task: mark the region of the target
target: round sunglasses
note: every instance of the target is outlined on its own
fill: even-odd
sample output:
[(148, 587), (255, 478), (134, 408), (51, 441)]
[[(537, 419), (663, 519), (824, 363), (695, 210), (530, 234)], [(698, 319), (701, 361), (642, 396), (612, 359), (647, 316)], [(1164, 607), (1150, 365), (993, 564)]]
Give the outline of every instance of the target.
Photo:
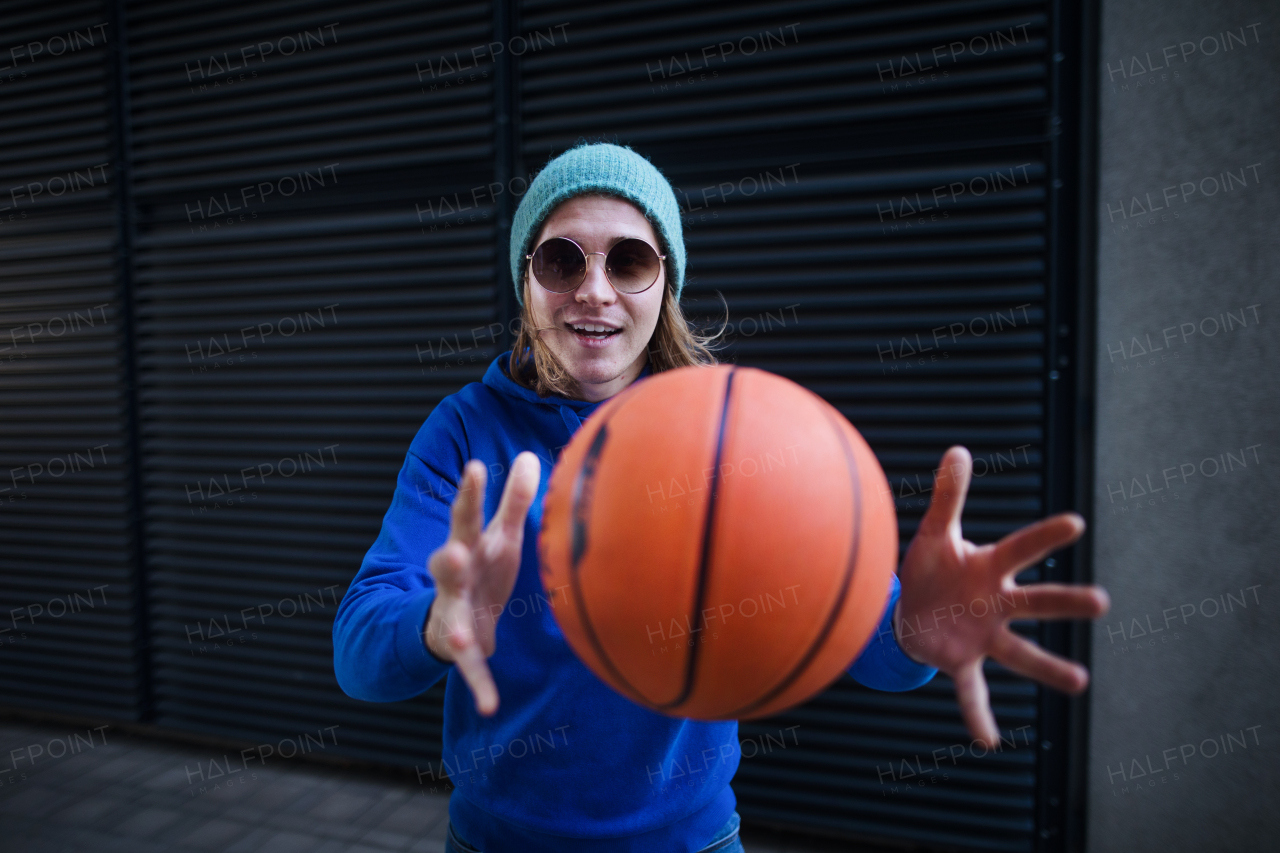
[(604, 255), (604, 268), (607, 279), (618, 292), (630, 295), (643, 292), (655, 283), (666, 256), (660, 255), (649, 243), (637, 238), (624, 239), (613, 246), (608, 253), (598, 252), (587, 253), (573, 239), (558, 237), (542, 242), (532, 254), (526, 255), (532, 274), (539, 285), (552, 293), (567, 293), (579, 287), (585, 279), (589, 255)]

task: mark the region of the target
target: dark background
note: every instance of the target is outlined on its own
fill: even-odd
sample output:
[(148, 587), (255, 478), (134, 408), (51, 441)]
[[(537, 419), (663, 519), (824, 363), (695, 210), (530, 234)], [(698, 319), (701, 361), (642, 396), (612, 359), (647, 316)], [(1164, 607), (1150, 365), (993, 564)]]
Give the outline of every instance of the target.
[[(990, 2), (602, 3), (11, 3), (0, 6), (0, 151), (0, 473), (0, 689), (10, 710), (140, 724), (152, 730), (258, 743), (338, 726), (327, 755), (420, 770), (439, 758), (441, 685), (412, 701), (380, 706), (347, 699), (333, 678), (330, 632), (336, 604), (376, 535), (408, 443), (437, 400), (475, 379), (507, 344), (514, 308), (507, 260), (508, 224), (526, 183), (548, 159), (583, 138), (630, 145), (653, 161), (679, 190), (689, 259), (684, 308), (697, 322), (713, 322), (726, 299), (733, 333), (723, 358), (784, 374), (830, 399), (871, 442), (894, 487), (904, 545), (928, 502), (929, 473), (947, 446), (963, 442), (978, 460), (964, 530), (981, 543), (1058, 509), (1090, 510), (1092, 395), (1092, 15), (1072, 3)], [(1014, 747), (975, 757), (945, 676), (910, 694), (874, 693), (847, 679), (782, 718), (742, 724), (744, 759), (734, 784), (744, 819), (816, 833), (954, 849), (1060, 850), (1081, 827), (1083, 719), (1077, 706), (987, 663), (997, 720)], [(1022, 579), (1084, 579), (1089, 569), (1068, 553)], [(1066, 627), (1020, 628), (1058, 652), (1084, 652)]]

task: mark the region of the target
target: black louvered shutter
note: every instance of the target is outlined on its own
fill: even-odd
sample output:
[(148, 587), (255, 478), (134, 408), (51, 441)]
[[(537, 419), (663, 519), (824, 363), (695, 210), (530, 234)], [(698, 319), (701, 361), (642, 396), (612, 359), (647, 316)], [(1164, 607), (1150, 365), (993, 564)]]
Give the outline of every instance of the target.
[[(689, 261), (685, 311), (710, 326), (727, 299), (732, 335), (724, 357), (792, 377), (837, 405), (871, 442), (894, 485), (904, 546), (927, 503), (930, 471), (948, 444), (966, 443), (979, 462), (964, 521), (969, 537), (986, 542), (1071, 501), (1076, 383), (1064, 354), (1076, 339), (1074, 207), (1063, 199), (1078, 157), (1060, 118), (1084, 115), (1065, 69), (1080, 77), (1081, 24), (1056, 2), (809, 2), (766, 4), (499, 2), (495, 4), (126, 2), (0, 13), (12, 52), (0, 79), (8, 193), (0, 205), (0, 398), (4, 406), (0, 509), (0, 680), (8, 705), (102, 715), (258, 743), (338, 727), (333, 753), (407, 767), (439, 756), (440, 690), (394, 706), (350, 701), (334, 683), (330, 634), (335, 607), (378, 529), (411, 437), (439, 399), (475, 379), (508, 340), (512, 312), (505, 235), (521, 190), (547, 159), (583, 138), (629, 143), (663, 168), (682, 198)], [(1016, 747), (974, 758), (945, 679), (908, 694), (875, 693), (845, 679), (801, 709), (742, 727), (744, 761), (734, 784), (746, 819), (843, 837), (969, 850), (1061, 849), (1066, 801), (1066, 703), (993, 665), (988, 671), (999, 722)], [(1074, 577), (1063, 558), (1029, 571), (1025, 579)], [(1063, 630), (1022, 628), (1062, 651)]]
[(411, 439), (438, 399), (481, 375), (485, 360), (441, 360), (429, 344), (495, 320), (493, 215), (432, 229), (439, 197), (491, 182), (494, 151), (493, 88), (487, 79), (439, 88), (439, 58), (489, 43), (493, 16), (487, 4), (357, 3), (137, 3), (127, 6), (138, 236), (136, 265), (142, 466), (157, 724), (257, 742), (338, 726), (331, 752), (393, 764), (423, 764), (440, 750), (440, 686), (413, 701), (383, 706), (351, 700), (335, 684), (331, 637), (335, 607), (376, 536)]
[[(931, 471), (949, 445), (963, 442), (978, 460), (964, 519), (968, 537), (989, 542), (1051, 509), (1047, 447), (1052, 425), (1052, 316), (1060, 310), (1053, 265), (1055, 136), (1052, 114), (1052, 7), (1036, 2), (903, 3), (846, 1), (716, 6), (674, 2), (610, 8), (591, 3), (525, 2), (519, 25), (536, 33), (568, 20), (569, 44), (524, 56), (520, 76), (521, 167), (537, 168), (581, 137), (630, 144), (657, 163), (680, 190), (689, 262), (684, 307), (693, 318), (712, 325), (728, 300), (732, 335), (723, 357), (791, 377), (835, 404), (870, 441), (894, 486), (904, 549), (930, 496)], [(743, 759), (734, 784), (743, 818), (812, 832), (941, 848), (1021, 851), (1057, 843), (1062, 774), (1043, 755), (1048, 737), (1044, 707), (1059, 701), (990, 663), (987, 672), (1000, 728), (1015, 746), (985, 757), (970, 743), (945, 676), (907, 695), (869, 691), (846, 677), (817, 699), (776, 719), (741, 724)]]
[(144, 678), (135, 619), (138, 592), (133, 525), (124, 306), (119, 277), (118, 179), (110, 82), (115, 36), (109, 15), (101, 2), (84, 2), (48, 7), (11, 4), (0, 16), (4, 55), (0, 55), (0, 176), (0, 422), (0, 688), (6, 705), (132, 720), (140, 716)]

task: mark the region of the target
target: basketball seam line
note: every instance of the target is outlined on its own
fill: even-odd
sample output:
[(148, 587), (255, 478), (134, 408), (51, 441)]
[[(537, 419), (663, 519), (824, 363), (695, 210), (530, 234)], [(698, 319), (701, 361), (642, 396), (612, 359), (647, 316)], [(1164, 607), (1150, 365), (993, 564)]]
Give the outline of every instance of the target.
[[(843, 607), (848, 594), (861, 543), (862, 510), (860, 474), (855, 455), (839, 423), (833, 423), (846, 459), (847, 467), (850, 471), (854, 505), (854, 530), (849, 555), (842, 584), (835, 603), (826, 620), (821, 631), (801, 660), (781, 682), (762, 697), (732, 712), (728, 717), (735, 718), (765, 705), (786, 690), (799, 678), (812, 662), (825, 643)], [(832, 419), (829, 412), (823, 411), (830, 424)]]
[[(737, 367), (731, 367), (727, 377), (719, 421), (712, 475), (708, 490), (708, 504), (704, 527), (698, 581), (691, 623), (701, 625), (697, 630), (706, 630), (702, 610), (707, 584), (717, 502), (719, 473), (723, 450), (733, 378)], [(665, 709), (673, 709), (684, 703), (692, 692), (695, 679), (699, 647), (691, 638), (689, 659), (686, 667), (685, 682), (680, 695), (674, 701), (657, 706)]]
[(584, 456), (583, 465), (575, 482), (571, 515), (571, 565), (576, 568), (582, 557), (586, 546), (586, 525), (585, 513), (589, 513), (593, 496), (595, 468), (607, 437), (608, 424), (606, 420), (597, 432)]
[[(577, 552), (576, 557), (571, 553), (571, 586), (588, 640), (602, 662), (614, 677), (635, 696), (646, 702), (650, 701), (618, 669), (606, 652), (596, 633), (586, 606), (585, 598), (579, 587), (579, 564), (586, 544), (581, 551)], [(585, 531), (585, 518), (580, 512), (580, 500), (587, 489), (585, 479), (589, 476), (594, 479), (596, 469), (595, 464), (603, 450), (608, 419), (601, 425), (588, 451), (575, 483), (572, 511), (570, 515), (571, 525), (576, 525), (580, 518), (584, 519), (583, 527)], [(575, 528), (571, 527), (571, 543), (576, 539)], [(621, 405), (610, 416), (616, 415)], [(589, 504), (583, 511), (590, 512)], [(586, 541), (585, 533), (581, 541)]]

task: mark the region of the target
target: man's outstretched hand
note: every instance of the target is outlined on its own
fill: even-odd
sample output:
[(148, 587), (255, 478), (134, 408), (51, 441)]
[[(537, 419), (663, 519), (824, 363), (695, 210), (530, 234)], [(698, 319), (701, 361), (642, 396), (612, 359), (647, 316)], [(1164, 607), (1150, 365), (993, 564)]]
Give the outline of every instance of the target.
[(487, 470), (483, 462), (472, 460), (465, 466), (453, 506), (449, 539), (429, 557), (427, 567), (436, 584), (437, 592), (424, 627), (424, 639), (428, 649), (439, 659), (454, 662), (471, 690), (479, 713), (488, 717), (496, 712), (500, 698), (486, 660), (496, 649), (496, 625), (514, 587), (519, 570), (526, 517), (540, 483), (540, 462), (532, 452), (524, 451), (515, 458), (498, 508), (486, 529), (483, 520), (484, 495)]
[(965, 448), (956, 446), (946, 451), (935, 476), (933, 497), (899, 571), (902, 591), (893, 619), (894, 631), (907, 656), (942, 670), (954, 680), (962, 716), (971, 734), (990, 748), (998, 748), (999, 736), (982, 669), (983, 658), (991, 657), (1013, 671), (1069, 694), (1082, 692), (1090, 680), (1085, 667), (1048, 652), (1009, 630), (1009, 619), (1093, 619), (1107, 612), (1110, 598), (1102, 587), (1043, 583), (1019, 586), (1013, 578), (1018, 572), (1077, 540), (1085, 530), (1084, 520), (1076, 513), (1062, 513), (1027, 526), (992, 544), (977, 546), (963, 538), (960, 519), (971, 477), (973, 459)]

